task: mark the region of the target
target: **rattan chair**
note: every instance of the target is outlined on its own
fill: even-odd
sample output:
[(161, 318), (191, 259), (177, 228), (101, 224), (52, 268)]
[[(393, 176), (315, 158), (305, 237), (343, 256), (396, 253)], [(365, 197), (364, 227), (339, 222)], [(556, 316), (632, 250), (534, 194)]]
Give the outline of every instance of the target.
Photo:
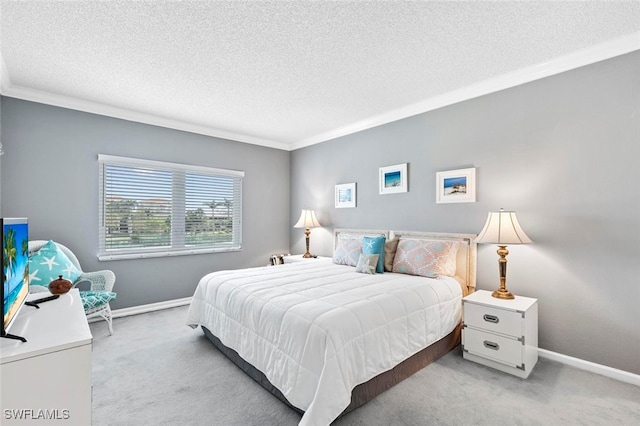
[[(73, 284), (74, 287), (81, 282), (90, 282), (90, 291), (103, 291), (112, 292), (116, 278), (114, 273), (109, 270), (105, 270), (93, 272), (85, 272), (83, 271), (77, 258), (71, 250), (62, 244), (55, 242), (56, 246), (64, 253), (79, 271), (81, 271), (81, 275), (77, 278)], [(109, 303), (105, 303), (84, 310), (87, 318), (100, 317), (104, 319), (108, 324), (109, 334), (113, 334), (111, 309)], [(29, 241), (28, 248), (29, 256), (41, 249), (48, 241), (40, 240)], [(47, 290), (47, 287), (39, 286), (30, 286), (30, 292)]]

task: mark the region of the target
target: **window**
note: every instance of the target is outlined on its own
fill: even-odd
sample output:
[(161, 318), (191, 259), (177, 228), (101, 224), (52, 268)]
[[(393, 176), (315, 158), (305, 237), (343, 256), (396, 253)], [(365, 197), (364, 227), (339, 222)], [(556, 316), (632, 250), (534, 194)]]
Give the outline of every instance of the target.
[(100, 206), (99, 211), (99, 260), (106, 260), (240, 250), (242, 239), (242, 181), (244, 172), (104, 155), (99, 155)]

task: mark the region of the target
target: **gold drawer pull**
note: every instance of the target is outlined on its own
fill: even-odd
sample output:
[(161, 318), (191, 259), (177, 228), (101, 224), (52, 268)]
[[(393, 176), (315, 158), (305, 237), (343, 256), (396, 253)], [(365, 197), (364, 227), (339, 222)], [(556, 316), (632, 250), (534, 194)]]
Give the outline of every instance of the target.
[(499, 317), (498, 317), (494, 315), (485, 314), (484, 313), (483, 318), (486, 322), (494, 323), (495, 324), (499, 323)]
[(485, 340), (483, 343), (483, 344), (486, 348), (498, 351), (500, 348), (499, 344), (497, 344), (497, 343)]

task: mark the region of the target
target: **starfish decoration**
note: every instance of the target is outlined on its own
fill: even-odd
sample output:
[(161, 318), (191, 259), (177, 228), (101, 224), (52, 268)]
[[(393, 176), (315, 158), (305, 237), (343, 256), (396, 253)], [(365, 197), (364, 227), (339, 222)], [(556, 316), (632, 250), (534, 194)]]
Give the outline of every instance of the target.
[(56, 257), (55, 255), (50, 258), (48, 258), (45, 256), (42, 257), (47, 260), (39, 264), (43, 265), (47, 265), (49, 267), (49, 271), (51, 271), (54, 264), (59, 266), (59, 264), (55, 262), (55, 257)]
[(375, 266), (373, 266), (369, 264), (367, 264), (366, 267), (366, 269), (369, 274), (373, 274), (375, 271)]
[(39, 270), (36, 269), (36, 270), (30, 273), (29, 276), (29, 281), (32, 282), (38, 281), (42, 281), (37, 275), (39, 271)]
[(64, 271), (66, 276), (69, 277), (71, 276), (74, 268), (72, 264), (70, 262), (65, 269), (62, 271)]

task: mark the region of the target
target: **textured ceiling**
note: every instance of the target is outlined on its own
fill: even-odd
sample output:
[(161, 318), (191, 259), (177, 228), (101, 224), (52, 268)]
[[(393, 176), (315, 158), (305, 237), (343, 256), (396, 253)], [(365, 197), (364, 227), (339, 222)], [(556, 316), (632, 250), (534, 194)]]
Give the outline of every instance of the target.
[(295, 149), (414, 114), (640, 48), (640, 2), (540, 2), (335, 2), (91, 1), (0, 1), (0, 53), (3, 60), (0, 91), (4, 95), (284, 149)]

